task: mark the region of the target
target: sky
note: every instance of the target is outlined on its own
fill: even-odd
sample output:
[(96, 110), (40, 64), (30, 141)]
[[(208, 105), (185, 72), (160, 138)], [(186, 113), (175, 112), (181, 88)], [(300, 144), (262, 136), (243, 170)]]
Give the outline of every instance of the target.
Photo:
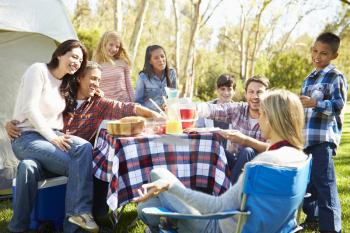
[[(319, 7), (320, 2), (324, 4), (328, 6), (324, 9), (313, 12), (307, 15), (293, 32), (292, 37), (297, 37), (303, 34), (307, 34), (312, 37), (316, 37), (321, 31), (323, 27), (326, 23), (331, 21), (337, 16), (340, 9), (341, 5), (339, 0), (304, 0), (307, 5), (301, 8), (295, 7), (290, 13), (282, 17), (283, 21), (278, 30), (282, 34), (283, 30), (288, 30), (296, 19), (297, 15), (308, 7), (317, 6)], [(208, 25), (213, 28), (212, 43), (215, 43), (219, 28), (226, 24), (234, 24), (238, 23), (239, 17), (239, 2), (248, 0), (224, 0), (219, 6), (208, 22)], [(63, 0), (69, 11), (73, 12), (74, 8), (76, 4), (76, 0)], [(285, 0), (275, 0), (273, 3), (277, 6)], [(97, 0), (89, 0), (92, 6), (96, 6)], [(171, 0), (166, 0), (169, 4), (169, 10), (170, 8)], [(271, 12), (271, 15), (275, 13), (276, 12)], [(204, 0), (204, 4), (207, 0)]]

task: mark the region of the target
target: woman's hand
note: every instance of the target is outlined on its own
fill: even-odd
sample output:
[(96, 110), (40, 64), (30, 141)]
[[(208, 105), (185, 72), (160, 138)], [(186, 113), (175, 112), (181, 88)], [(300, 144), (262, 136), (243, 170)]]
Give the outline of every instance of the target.
[(142, 187), (142, 188), (137, 190), (140, 197), (133, 199), (133, 202), (144, 202), (158, 195), (162, 192), (167, 191), (169, 188), (170, 184), (167, 180), (163, 179), (160, 179), (155, 182), (143, 184)]
[(8, 122), (6, 122), (5, 127), (6, 130), (9, 137), (11, 141), (20, 136), (21, 136), (21, 131), (16, 125), (20, 122), (16, 120), (12, 120)]
[(68, 144), (72, 143), (72, 140), (71, 140), (69, 135), (64, 134), (64, 135), (56, 137), (56, 138), (51, 141), (51, 143), (58, 147), (60, 149), (65, 152), (69, 152), (67, 151), (72, 147)]
[(104, 97), (104, 92), (99, 88), (97, 88), (95, 94), (100, 97)]
[(240, 132), (241, 131), (235, 130), (222, 130), (218, 133), (226, 139), (231, 141), (231, 142), (244, 145), (246, 140), (247, 136)]

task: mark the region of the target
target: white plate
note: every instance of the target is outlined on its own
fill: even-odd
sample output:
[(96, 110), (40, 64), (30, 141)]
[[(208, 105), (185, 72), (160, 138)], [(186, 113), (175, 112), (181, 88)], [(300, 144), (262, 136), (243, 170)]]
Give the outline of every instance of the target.
[(195, 132), (202, 133), (207, 133), (212, 132), (210, 133), (217, 132), (223, 130), (217, 127), (211, 127), (207, 128), (193, 128), (194, 133)]

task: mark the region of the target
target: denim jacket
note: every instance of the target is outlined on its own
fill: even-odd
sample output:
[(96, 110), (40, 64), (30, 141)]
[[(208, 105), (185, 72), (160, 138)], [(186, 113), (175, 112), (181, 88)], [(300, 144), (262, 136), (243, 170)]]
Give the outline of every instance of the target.
[[(161, 80), (155, 75), (151, 76), (149, 80), (146, 74), (142, 72), (139, 75), (136, 86), (135, 97), (135, 102), (139, 103), (144, 106), (152, 110), (159, 112), (157, 108), (149, 101), (150, 98), (156, 102), (160, 106), (164, 105), (164, 101), (162, 96), (167, 97), (165, 89), (167, 85), (165, 74), (164, 71)], [(172, 87), (176, 89), (176, 74), (175, 70), (171, 69), (170, 72), (170, 78)]]

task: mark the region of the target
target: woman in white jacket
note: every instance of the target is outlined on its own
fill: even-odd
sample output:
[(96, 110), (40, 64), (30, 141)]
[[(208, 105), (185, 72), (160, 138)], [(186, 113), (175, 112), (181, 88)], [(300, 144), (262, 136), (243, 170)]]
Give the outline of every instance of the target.
[[(262, 98), (260, 106), (260, 114), (259, 121), (263, 136), (269, 140), (270, 146), (267, 151), (260, 154), (253, 160), (249, 163), (267, 162), (282, 166), (286, 165), (297, 167), (306, 159), (306, 155), (302, 152), (303, 146), (303, 139), (302, 130), (304, 123), (304, 117), (303, 108), (299, 99), (295, 94), (285, 90), (274, 90), (266, 93)], [(139, 191), (140, 197), (135, 200), (137, 202), (143, 202), (138, 205), (138, 213), (140, 217), (149, 227), (152, 232), (157, 232), (159, 223), (159, 217), (148, 216), (142, 213), (142, 208), (153, 206), (162, 206), (183, 213), (195, 213), (199, 214), (214, 213), (230, 209), (238, 209), (241, 202), (241, 198), (243, 182), (243, 176), (241, 175), (236, 184), (220, 196), (212, 196), (186, 188), (172, 173), (165, 169), (154, 169), (151, 173), (152, 183), (144, 184)], [(178, 232), (233, 232), (235, 228), (235, 222), (233, 218), (221, 220), (177, 220), (177, 227)], [(224, 131), (220, 133), (226, 138), (230, 139), (230, 131)]]
[[(87, 141), (80, 138), (62, 133), (63, 125), (63, 118), (62, 113), (66, 107), (65, 96), (71, 91), (68, 81), (81, 75), (85, 68), (87, 60), (87, 50), (81, 42), (76, 40), (68, 40), (61, 43), (54, 52), (49, 63), (36, 63), (30, 66), (23, 75), (17, 99), (13, 118), (19, 122), (17, 126), (21, 131), (21, 135), (12, 141), (12, 148), (14, 153), (19, 160), (35, 160), (47, 172), (68, 177), (65, 204), (66, 217), (64, 227), (64, 232), (74, 232), (78, 226), (89, 231), (98, 231), (98, 227), (91, 216), (92, 191), (93, 187), (92, 180), (92, 145)], [(16, 201), (14, 205), (14, 213), (8, 228), (11, 232), (23, 232), (29, 229), (30, 221), (30, 216), (34, 203), (37, 191), (37, 179), (28, 179), (29, 176), (24, 179), (16, 179)], [(40, 174), (43, 178), (46, 174)]]

